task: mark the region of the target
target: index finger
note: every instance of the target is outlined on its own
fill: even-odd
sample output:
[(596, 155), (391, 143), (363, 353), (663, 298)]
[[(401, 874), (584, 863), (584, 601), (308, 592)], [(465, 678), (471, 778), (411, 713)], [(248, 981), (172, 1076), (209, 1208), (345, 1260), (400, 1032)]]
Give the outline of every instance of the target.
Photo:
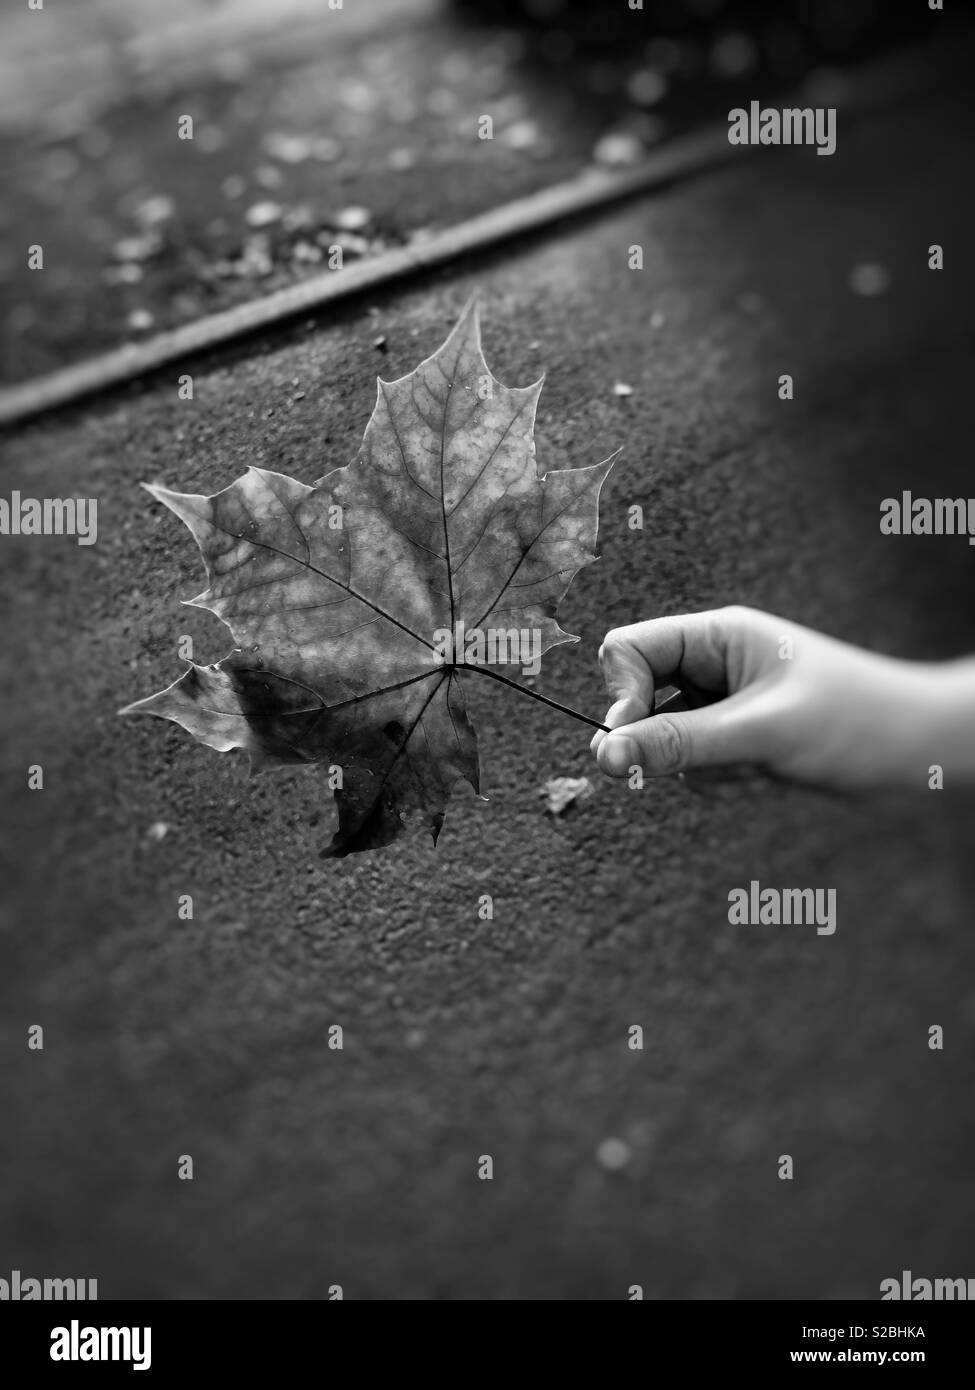
[(688, 685), (720, 696), (736, 688), (746, 639), (777, 626), (774, 619), (751, 608), (733, 606), (714, 610), (664, 617), (613, 629), (606, 636), (598, 654), (606, 686), (613, 699), (638, 698), (645, 707), (644, 718), (652, 706), (654, 694), (662, 684)]

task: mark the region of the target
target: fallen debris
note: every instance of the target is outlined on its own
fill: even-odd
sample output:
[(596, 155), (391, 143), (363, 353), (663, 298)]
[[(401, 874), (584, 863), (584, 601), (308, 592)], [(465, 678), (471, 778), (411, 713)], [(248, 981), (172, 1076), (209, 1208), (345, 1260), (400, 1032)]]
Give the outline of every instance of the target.
[(548, 780), (543, 787), (539, 789), (539, 794), (547, 798), (546, 810), (553, 815), (560, 815), (577, 802), (587, 800), (594, 792), (593, 786), (588, 778), (557, 777)]

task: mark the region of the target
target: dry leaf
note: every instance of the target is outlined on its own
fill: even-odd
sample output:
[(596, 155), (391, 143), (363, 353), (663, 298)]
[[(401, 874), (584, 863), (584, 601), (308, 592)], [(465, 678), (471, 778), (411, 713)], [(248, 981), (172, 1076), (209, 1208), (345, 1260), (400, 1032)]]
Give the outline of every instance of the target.
[(213, 749), (247, 748), (253, 769), (292, 763), (322, 764), (336, 793), (340, 823), (327, 853), (337, 856), (390, 844), (412, 816), (439, 835), (451, 786), (458, 777), (480, 787), (476, 738), (465, 704), (461, 680), (488, 667), (466, 664), (463, 650), (442, 651), (438, 632), (527, 630), (537, 635), (539, 653), (573, 638), (558, 627), (556, 609), (576, 570), (594, 560), (598, 493), (613, 461), (537, 476), (532, 429), (541, 385), (508, 389), (492, 378), (482, 355), (475, 305), (470, 304), (443, 346), (412, 373), (394, 382), (379, 381), (377, 401), (356, 459), (311, 485), (256, 467), (213, 496), (186, 495), (146, 486), (192, 530), (206, 563), (210, 588), (191, 602), (218, 615), (230, 628), (238, 647), (215, 666), (192, 665), (171, 687), (126, 709), (172, 719)]

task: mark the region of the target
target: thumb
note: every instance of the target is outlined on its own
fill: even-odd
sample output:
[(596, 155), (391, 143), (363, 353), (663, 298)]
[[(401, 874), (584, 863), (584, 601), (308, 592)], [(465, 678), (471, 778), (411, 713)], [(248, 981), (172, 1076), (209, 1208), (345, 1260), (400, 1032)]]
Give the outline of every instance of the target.
[(760, 760), (759, 726), (754, 716), (754, 702), (745, 692), (697, 709), (656, 715), (634, 723), (616, 728), (604, 736), (596, 752), (598, 767), (610, 776), (624, 777), (635, 764), (650, 776), (673, 774), (689, 769)]

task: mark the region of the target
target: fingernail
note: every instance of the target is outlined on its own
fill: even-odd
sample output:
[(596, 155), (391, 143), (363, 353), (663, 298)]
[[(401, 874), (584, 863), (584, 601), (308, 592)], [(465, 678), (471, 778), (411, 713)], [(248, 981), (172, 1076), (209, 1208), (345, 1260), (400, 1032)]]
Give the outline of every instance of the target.
[(603, 770), (615, 776), (626, 776), (632, 766), (641, 764), (641, 751), (635, 740), (630, 737), (611, 734), (607, 735), (601, 746), (599, 760)]

